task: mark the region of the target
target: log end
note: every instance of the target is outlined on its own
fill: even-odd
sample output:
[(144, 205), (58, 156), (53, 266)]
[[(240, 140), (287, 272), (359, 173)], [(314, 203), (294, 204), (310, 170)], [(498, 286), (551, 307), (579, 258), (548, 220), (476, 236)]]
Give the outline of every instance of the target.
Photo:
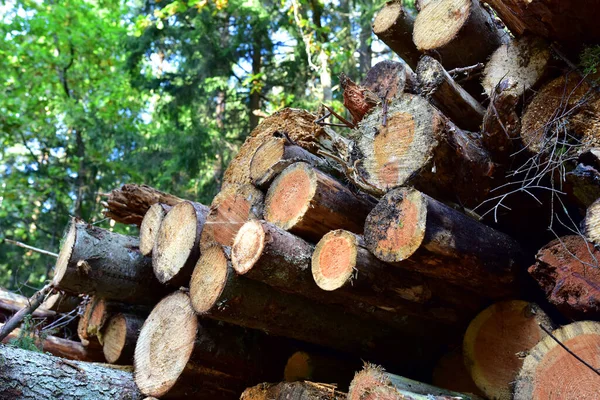
[(237, 273), (242, 275), (250, 271), (262, 254), (265, 246), (266, 234), (260, 221), (248, 221), (237, 233), (231, 253), (231, 260), (233, 268)]
[(385, 10), (380, 11), (376, 16), (373, 23), (373, 31), (377, 36), (384, 34), (396, 25), (397, 20), (402, 17), (405, 12), (401, 2), (390, 2), (384, 6)]
[(308, 380), (312, 379), (313, 373), (313, 368), (311, 364), (311, 358), (309, 354), (305, 352), (301, 351), (297, 351), (289, 357), (285, 366), (284, 371), (284, 380), (288, 382), (293, 382), (303, 380)]
[[(371, 364), (366, 364), (363, 369), (356, 374), (350, 385), (348, 396), (348, 400), (363, 400), (367, 394), (375, 390), (376, 388), (390, 386), (389, 378), (387, 378), (382, 368)], [(383, 397), (383, 399), (387, 399), (387, 397)], [(398, 397), (390, 397), (394, 399)]]
[(155, 307), (143, 325), (136, 345), (134, 358), (135, 376), (135, 382), (142, 393), (149, 396), (160, 397), (166, 394), (173, 386), (183, 371), (193, 351), (198, 325), (197, 319), (187, 294), (180, 292), (176, 292), (160, 301)]
[(190, 296), (193, 309), (200, 314), (205, 314), (214, 306), (220, 297), (225, 287), (228, 276), (228, 268), (229, 262), (223, 250), (220, 246), (213, 246), (204, 250), (194, 269), (190, 283)]
[(54, 286), (61, 288), (60, 287), (60, 283), (64, 276), (67, 270), (75, 244), (77, 235), (77, 231), (76, 227), (77, 221), (74, 219), (72, 219), (68, 230), (61, 246), (60, 252), (55, 265), (53, 282)]
[(470, 16), (472, 5), (471, 0), (445, 0), (430, 3), (421, 9), (415, 20), (413, 36), (413, 40), (418, 50), (425, 52), (441, 48), (446, 45), (455, 38)]
[(596, 200), (594, 203), (587, 208), (586, 214), (584, 222), (584, 232), (587, 239), (588, 240), (596, 244), (600, 244), (600, 200)]
[(139, 244), (140, 252), (145, 256), (150, 255), (155, 244), (160, 226), (166, 214), (165, 206), (156, 202), (149, 209), (145, 215), (141, 223), (139, 236), (140, 240), (140, 246)]
[(266, 140), (255, 152), (250, 163), (250, 177), (253, 183), (257, 182), (276, 164), (281, 160), (284, 154), (286, 138), (272, 137)]
[(336, 230), (328, 233), (321, 239), (315, 248), (312, 258), (312, 271), (313, 277), (317, 285), (323, 290), (332, 291), (340, 288), (350, 281), (356, 265), (357, 255), (357, 240), (355, 235), (344, 230)]
[(120, 358), (126, 343), (127, 335), (127, 323), (123, 314), (117, 314), (111, 318), (104, 330), (103, 337), (104, 339), (103, 352), (107, 362), (113, 364)]

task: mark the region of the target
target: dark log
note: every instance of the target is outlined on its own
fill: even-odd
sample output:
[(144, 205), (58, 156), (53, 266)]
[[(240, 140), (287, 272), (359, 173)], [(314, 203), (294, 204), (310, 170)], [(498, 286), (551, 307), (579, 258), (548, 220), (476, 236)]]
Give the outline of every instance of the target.
[(417, 49), (412, 39), (414, 22), (414, 16), (411, 11), (403, 7), (401, 2), (392, 1), (388, 1), (386, 5), (378, 12), (373, 23), (373, 32), (412, 68), (415, 68), (421, 54)]
[(566, 174), (566, 183), (565, 188), (571, 201), (579, 207), (582, 211), (588, 208), (598, 199), (600, 199), (600, 147), (593, 147), (588, 150), (581, 153), (578, 158), (577, 166)]
[(339, 389), (347, 391), (347, 390), (356, 370), (360, 369), (361, 365), (360, 360), (345, 357), (341, 358), (314, 352), (297, 351), (289, 357), (284, 369), (284, 380), (288, 382), (305, 381), (323, 382), (333, 384)]
[(485, 396), (481, 390), (477, 387), (465, 365), (462, 349), (462, 345), (443, 355), (437, 362), (433, 372), (432, 383), (435, 386), (453, 391), (471, 394), (481, 397)]
[(370, 69), (361, 85), (381, 99), (386, 99), (389, 101), (398, 97), (404, 92), (415, 93), (419, 92), (419, 83), (416, 75), (410, 67), (404, 63), (389, 60), (385, 60), (377, 63)]
[(160, 203), (154, 203), (149, 209), (144, 216), (143, 220), (140, 227), (140, 234), (139, 232), (140, 243), (139, 247), (142, 254), (146, 256), (150, 256), (158, 236), (158, 232), (163, 220), (168, 212), (172, 207), (168, 205)]
[(277, 384), (263, 383), (247, 389), (242, 393), (241, 400), (346, 400), (346, 394), (337, 390), (335, 385), (330, 385), (311, 382), (282, 382)]
[(506, 235), (484, 225), (416, 190), (407, 188), (398, 188), (387, 193), (368, 216), (365, 225), (365, 241), (368, 249), (381, 260), (396, 263), (400, 267), (413, 270), (429, 276), (435, 277), (475, 291), (486, 297), (497, 298), (514, 293), (518, 289), (517, 276), (524, 264), (523, 253), (518, 243)]
[(102, 333), (103, 343), (103, 353), (108, 363), (115, 364), (125, 364), (132, 365), (135, 346), (140, 330), (144, 321), (144, 318), (134, 314), (120, 313), (113, 316), (107, 321)]

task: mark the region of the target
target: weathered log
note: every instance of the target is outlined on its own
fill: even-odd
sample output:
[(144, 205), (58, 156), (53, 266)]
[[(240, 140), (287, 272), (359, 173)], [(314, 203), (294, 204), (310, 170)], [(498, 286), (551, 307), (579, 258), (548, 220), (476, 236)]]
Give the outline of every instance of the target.
[(420, 59), (416, 72), (421, 86), (422, 94), (426, 96), (432, 103), (458, 126), (461, 128), (473, 131), (478, 131), (482, 122), (485, 110), (481, 104), (459, 85), (453, 79), (439, 62), (432, 57), (425, 56)]
[(200, 243), (200, 248), (203, 249), (217, 244), (227, 246), (231, 246), (236, 235), (241, 226), (249, 219), (257, 219), (262, 218), (264, 203), (264, 194), (259, 190), (250, 184), (239, 185), (235, 184), (231, 184), (223, 189), (216, 195), (211, 204), (201, 236)]
[(577, 166), (566, 174), (566, 182), (565, 189), (569, 195), (569, 199), (582, 210), (587, 210), (596, 200), (600, 198), (600, 147), (593, 147), (579, 154), (577, 162)]
[(345, 393), (338, 391), (335, 385), (331, 385), (311, 382), (282, 382), (277, 384), (263, 383), (245, 390), (241, 396), (240, 400), (345, 400), (347, 396)]
[[(555, 339), (547, 335), (534, 347), (529, 351), (522, 368), (516, 380), (514, 400), (540, 400), (552, 398), (561, 399), (596, 399), (600, 390), (600, 377), (598, 373), (598, 349), (600, 345), (600, 323), (589, 321), (581, 321), (564, 326), (552, 332)], [(557, 341), (566, 347), (569, 351), (565, 350)]]
[(374, 65), (367, 73), (365, 78), (361, 85), (376, 95), (379, 99), (385, 99), (389, 101), (398, 97), (404, 92), (415, 93), (419, 92), (419, 84), (417, 76), (411, 68), (404, 63), (390, 60), (383, 60)]
[(172, 207), (168, 205), (160, 203), (154, 203), (149, 209), (144, 216), (143, 220), (140, 227), (140, 234), (139, 232), (140, 243), (139, 247), (142, 254), (146, 256), (150, 256), (158, 236), (158, 232), (163, 220), (168, 212)]
[(120, 313), (111, 317), (107, 322), (102, 332), (103, 342), (103, 353), (108, 363), (115, 364), (125, 364), (132, 365), (135, 346), (140, 330), (144, 321), (144, 318), (134, 314)]
[(151, 206), (156, 203), (161, 203), (173, 206), (184, 200), (170, 194), (159, 191), (147, 185), (125, 184), (119, 189), (115, 189), (108, 194), (108, 198), (105, 204), (106, 210), (103, 212), (105, 216), (123, 224), (134, 224), (140, 226), (146, 213)]
[(81, 303), (82, 298), (78, 295), (73, 295), (59, 291), (55, 291), (55, 292), (46, 298), (40, 307), (41, 308), (45, 308), (56, 312), (62, 314), (67, 314), (78, 308)]
[(446, 69), (469, 66), (486, 61), (490, 54), (494, 51), (506, 40), (508, 35), (500, 30), (495, 23), (491, 14), (483, 8), (478, 0), (441, 0), (439, 1), (430, 1), (423, 5), (414, 22), (413, 40), (418, 50), (437, 56)]
[[(28, 298), (19, 294), (11, 292), (3, 288), (0, 288), (0, 310), (9, 315), (10, 315), (19, 311), (27, 306), (29, 302)], [(41, 306), (36, 309), (31, 315), (36, 318), (52, 318), (56, 317), (56, 312), (49, 309), (48, 305), (45, 301)]]
[(284, 369), (284, 380), (288, 382), (301, 381), (306, 381), (323, 382), (335, 384), (338, 389), (347, 390), (356, 370), (362, 366), (360, 360), (346, 357), (341, 358), (314, 352), (298, 351), (289, 357)]
[(155, 276), (163, 284), (167, 283), (172, 286), (177, 287), (187, 285), (195, 264), (200, 254), (200, 238), (209, 211), (207, 207), (198, 203), (184, 201), (173, 207), (164, 219), (160, 227), (152, 253), (152, 264)]
[(74, 361), (67, 361), (61, 358), (8, 346), (0, 346), (0, 357), (2, 364), (0, 378), (0, 399), (4, 400), (23, 399), (52, 399), (77, 400), (81, 399), (132, 400), (144, 398), (134, 383), (132, 372), (126, 370), (111, 368), (105, 365)]
[(512, 399), (512, 385), (523, 363), (523, 356), (546, 335), (539, 324), (550, 330), (555, 326), (550, 319), (536, 304), (518, 300), (498, 302), (483, 311), (471, 322), (465, 334), (463, 345), (465, 363), (475, 384), (489, 399), (508, 400)]
[(277, 226), (310, 240), (318, 240), (326, 233), (333, 229), (345, 229), (357, 233), (362, 233), (364, 221), (373, 205), (366, 197), (362, 197), (356, 194), (336, 180), (304, 163), (296, 163), (283, 171), (270, 187), (265, 200), (265, 220)]
[(592, 242), (597, 245), (600, 245), (600, 196), (597, 200), (588, 207), (586, 213), (585, 218), (583, 222), (583, 231), (588, 241)]
[(478, 135), (460, 130), (423, 98), (415, 95), (405, 93), (389, 107), (385, 114), (380, 108), (372, 112), (359, 124), (357, 145), (353, 152), (353, 159), (363, 180), (372, 188), (374, 194), (383, 194), (392, 188), (409, 184), (436, 197), (448, 198), (468, 206), (477, 205), (484, 199), (490, 188), (494, 166), (482, 145)]
[(473, 380), (465, 365), (461, 346), (443, 355), (438, 361), (433, 371), (432, 384), (435, 386), (453, 391), (469, 394), (473, 394), (480, 397), (486, 397), (476, 385)]
[(529, 268), (529, 273), (537, 282), (544, 291), (549, 302), (557, 307), (562, 314), (571, 319), (595, 319), (600, 317), (600, 270), (599, 266), (600, 252), (592, 243), (586, 242), (582, 236), (565, 236), (551, 242), (542, 248), (536, 256), (536, 263)]
[(396, 263), (400, 267), (414, 270), (426, 275), (442, 279), (462, 287), (468, 288), (490, 298), (497, 298), (513, 293), (518, 289), (517, 278), (520, 267), (524, 266), (523, 253), (518, 243), (506, 235), (484, 225), (414, 189), (400, 188), (388, 192), (368, 216), (365, 225), (365, 240), (367, 247), (375, 256), (384, 261)]
[[(87, 298), (82, 305), (82, 312), (79, 318), (78, 324), (77, 331), (78, 336), (81, 342), (85, 347), (90, 346), (90, 341), (94, 341), (98, 342), (98, 338), (94, 339), (97, 333), (97, 330), (90, 329), (88, 334), (88, 326), (92, 317), (93, 312), (96, 306), (96, 305), (103, 299), (97, 296), (92, 296)], [(94, 323), (97, 327), (99, 317), (103, 317), (102, 314), (97, 313), (95, 317), (96, 317), (96, 322)], [(100, 344), (98, 343), (94, 343), (91, 345)]]
[(414, 44), (412, 36), (415, 17), (411, 11), (403, 7), (401, 2), (393, 1), (388, 1), (386, 5), (378, 12), (373, 23), (373, 32), (412, 68), (415, 68), (421, 55)]
[(83, 293), (92, 294), (109, 299), (138, 304), (152, 304), (166, 292), (153, 275), (151, 260), (141, 255), (138, 248), (139, 239), (115, 233), (89, 225), (82, 221), (73, 219), (68, 232), (65, 238), (55, 267), (53, 283), (56, 288), (75, 294)]

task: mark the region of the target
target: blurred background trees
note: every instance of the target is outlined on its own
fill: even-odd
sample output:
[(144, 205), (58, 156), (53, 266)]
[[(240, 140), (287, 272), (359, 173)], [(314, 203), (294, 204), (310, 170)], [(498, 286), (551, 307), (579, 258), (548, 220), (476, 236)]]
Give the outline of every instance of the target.
[[(371, 34), (371, 22), (375, 11), (383, 5), (384, 0), (152, 0), (148, 1), (66, 0), (37, 1), (7, 0), (0, 3), (0, 33), (3, 38), (0, 52), (0, 241), (5, 237), (57, 252), (68, 219), (73, 215), (107, 228), (111, 224), (101, 215), (101, 195), (126, 182), (145, 183), (178, 196), (208, 204), (218, 190), (224, 170), (241, 143), (262, 118), (283, 107), (300, 107), (315, 111), (322, 102), (342, 111), (338, 77), (341, 71), (359, 81), (376, 59), (393, 57)], [(0, 286), (28, 292), (48, 278), (55, 261), (50, 258), (4, 243), (0, 245)], [(113, 226), (114, 230), (135, 233), (132, 227)]]

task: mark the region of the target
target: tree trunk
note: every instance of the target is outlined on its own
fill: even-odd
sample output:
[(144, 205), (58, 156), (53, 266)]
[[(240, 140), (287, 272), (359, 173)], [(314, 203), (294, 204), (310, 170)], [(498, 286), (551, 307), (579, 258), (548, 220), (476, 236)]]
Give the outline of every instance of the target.
[(102, 332), (103, 342), (103, 352), (107, 362), (113, 364), (124, 364), (131, 365), (133, 361), (133, 357), (136, 343), (138, 338), (139, 332), (144, 322), (144, 318), (134, 314), (120, 313), (112, 316), (107, 322)]
[(364, 197), (360, 197), (336, 180), (304, 163), (296, 163), (283, 171), (270, 187), (265, 200), (265, 220), (283, 229), (296, 234), (304, 238), (317, 241), (326, 233), (333, 229), (345, 229), (357, 233), (362, 233), (364, 221), (373, 204)]
[(69, 230), (64, 241), (57, 261), (53, 283), (58, 289), (77, 294), (81, 293), (92, 294), (108, 299), (137, 304), (152, 304), (163, 295), (164, 289), (154, 277), (152, 271), (151, 260), (141, 255), (138, 248), (139, 242), (137, 238), (121, 235), (104, 230), (74, 219), (71, 223)]
[(514, 400), (544, 400), (549, 398), (564, 399), (596, 399), (600, 390), (600, 379), (597, 371), (591, 370), (598, 367), (598, 349), (600, 345), (600, 323), (589, 321), (580, 321), (564, 326), (552, 332), (553, 336), (567, 348), (585, 362), (592, 367), (587, 366), (559, 345), (554, 339), (547, 335), (534, 347), (529, 352), (523, 363), (523, 366), (516, 380)]
[(337, 388), (343, 390), (347, 390), (355, 372), (362, 366), (358, 359), (345, 358), (341, 358), (314, 352), (297, 351), (289, 357), (284, 370), (284, 380), (288, 382), (303, 381), (324, 382), (335, 383)]
[[(361, 77), (366, 75), (371, 67), (372, 57), (371, 36), (372, 34), (371, 19), (364, 15), (360, 19), (360, 28), (358, 52), (359, 52), (359, 73)], [(350, 17), (348, 17), (348, 21), (347, 26), (351, 26)], [(364, 4), (368, 7), (371, 6)], [(371, 17), (373, 16), (369, 14)]]
[(165, 217), (159, 229), (152, 253), (152, 262), (154, 273), (160, 282), (174, 287), (187, 286), (195, 264), (200, 255), (200, 239), (209, 210), (206, 206), (195, 202), (184, 201), (173, 207)]
[(282, 382), (277, 384), (263, 383), (247, 389), (242, 393), (241, 400), (346, 400), (346, 394), (338, 391), (335, 385), (322, 384), (306, 381), (308, 382)]
[(134, 224), (140, 226), (145, 215), (152, 204), (159, 203), (165, 204), (173, 206), (184, 200), (177, 197), (157, 190), (146, 185), (126, 184), (119, 189), (115, 189), (109, 193), (105, 206), (107, 210), (104, 211), (104, 215), (118, 222), (126, 224)]
[(0, 357), (2, 361), (0, 377), (0, 399), (4, 400), (23, 399), (51, 399), (58, 398), (66, 400), (76, 400), (84, 398), (114, 400), (118, 399), (129, 400), (142, 399), (143, 397), (135, 385), (132, 372), (107, 367), (103, 365), (74, 361), (67, 361), (61, 358), (7, 346), (0, 346)]
[(412, 12), (403, 7), (401, 2), (393, 2), (389, 1), (377, 14), (373, 23), (373, 32), (412, 68), (416, 68), (419, 59), (421, 54), (417, 49), (413, 41), (413, 28), (415, 19)]
[(588, 241), (592, 242), (596, 245), (600, 245), (600, 196), (598, 200), (597, 200), (587, 208), (586, 214), (583, 223), (583, 231)]
[(491, 14), (481, 6), (478, 0), (441, 0), (428, 2), (422, 7), (415, 20), (414, 25), (413, 40), (418, 50), (436, 56), (446, 69), (469, 66), (486, 61), (490, 54), (498, 48), (508, 38), (508, 34), (502, 32), (496, 25)]
[(417, 75), (421, 85), (422, 93), (426, 95), (434, 105), (455, 123), (458, 127), (474, 131), (479, 131), (480, 127), (485, 111), (481, 104), (459, 85), (454, 80), (437, 60), (429, 56), (425, 56), (421, 58), (417, 67)]
[(518, 288), (517, 279), (519, 268), (524, 265), (523, 253), (518, 243), (508, 236), (482, 224), (414, 189), (400, 188), (388, 192), (368, 216), (365, 225), (365, 241), (368, 249), (378, 258), (384, 261), (396, 263), (400, 267), (413, 270), (475, 291), (486, 297), (496, 298), (515, 293)]
[(147, 256), (151, 256), (152, 250), (156, 242), (159, 229), (167, 213), (172, 207), (168, 205), (159, 203), (154, 203), (149, 209), (144, 216), (142, 223), (141, 223), (139, 236), (140, 240), (140, 250), (143, 255)]
[(500, 400), (512, 400), (512, 385), (523, 363), (522, 354), (525, 354), (542, 339), (546, 336), (540, 325), (551, 330), (554, 325), (547, 315), (535, 304), (519, 300), (514, 300), (496, 303), (483, 311), (471, 322), (465, 334), (463, 345), (463, 351), (466, 365), (474, 382), (488, 398)]
[(549, 243), (538, 252), (535, 264), (529, 268), (529, 273), (537, 282), (546, 294), (548, 301), (557, 307), (560, 312), (567, 317), (575, 320), (584, 319), (596, 319), (600, 317), (600, 270), (599, 266), (600, 252), (590, 243), (586, 242), (582, 236), (566, 236)]
[(252, 50), (252, 73), (255, 78), (250, 89), (249, 111), (250, 130), (255, 129), (259, 123), (259, 116), (255, 113), (260, 110), (260, 98), (261, 92), (260, 75), (262, 67), (262, 63), (261, 50), (262, 50), (261, 35), (259, 34), (254, 36), (254, 44)]
[(378, 109), (369, 114), (358, 126), (357, 145), (352, 154), (353, 158), (363, 179), (372, 189), (372, 193), (380, 195), (395, 187), (406, 185), (413, 185), (418, 189), (438, 198), (447, 198), (467, 206), (477, 205), (483, 200), (490, 189), (494, 166), (477, 135), (462, 131), (449, 121), (422, 97), (405, 93), (388, 108), (387, 112)]

